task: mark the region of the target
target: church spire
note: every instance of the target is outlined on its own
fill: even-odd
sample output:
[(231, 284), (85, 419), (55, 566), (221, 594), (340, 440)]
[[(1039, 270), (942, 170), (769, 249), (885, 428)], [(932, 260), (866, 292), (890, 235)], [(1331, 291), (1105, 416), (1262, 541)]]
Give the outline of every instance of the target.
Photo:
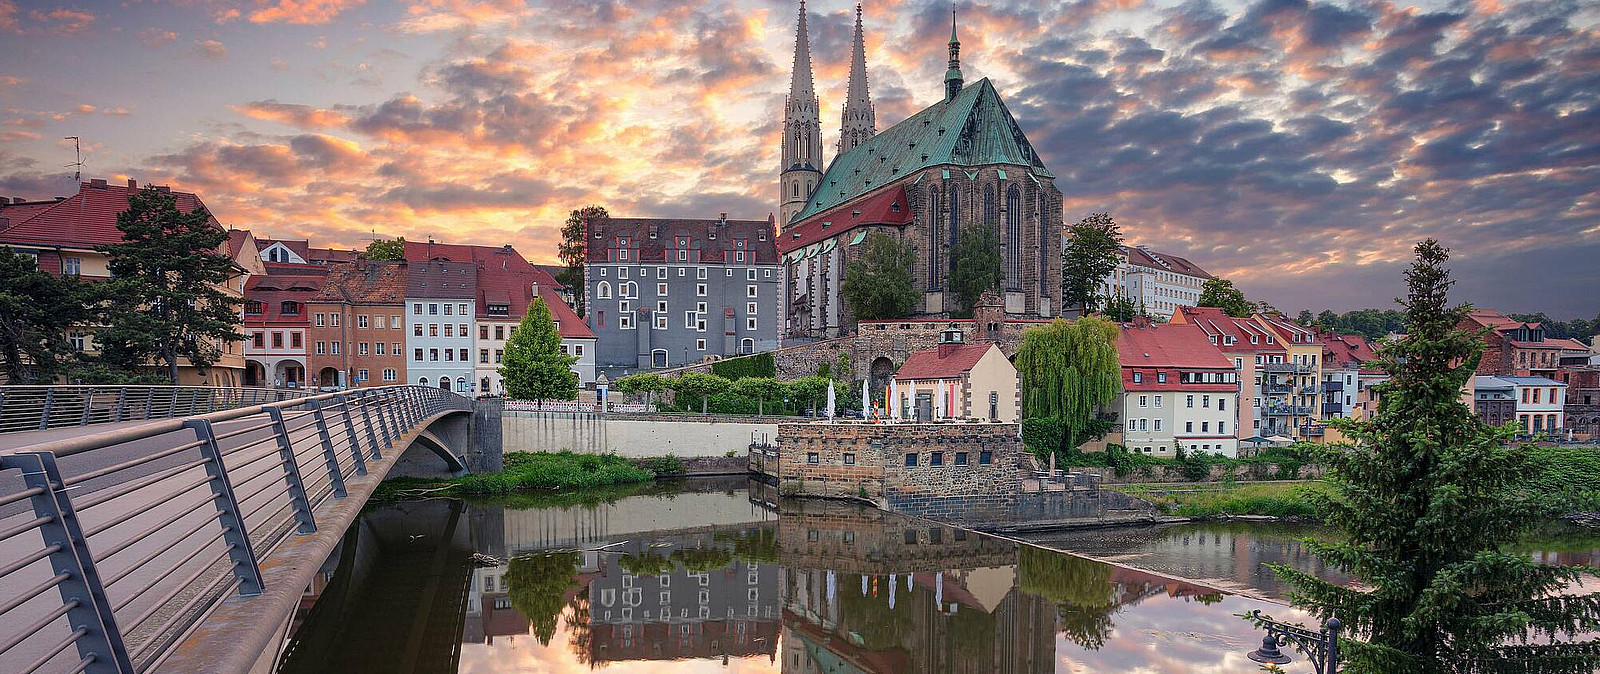
[(805, 2), (800, 0), (791, 87), (785, 108), (780, 173), (780, 226), (786, 226), (795, 215), (801, 211), (821, 179), (822, 153), (820, 126), (820, 104), (814, 88)]
[(862, 6), (858, 3), (856, 7), (856, 19), (848, 86), (847, 100), (842, 110), (839, 146), (838, 151), (842, 153), (860, 145), (875, 134), (875, 114), (868, 90), (862, 15)]
[(952, 7), (952, 31), (948, 45), (949, 53), (948, 69), (945, 76), (946, 100), (951, 100), (959, 93), (963, 85), (963, 78), (960, 68), (960, 61), (959, 57), (960, 45), (956, 32), (956, 13)]

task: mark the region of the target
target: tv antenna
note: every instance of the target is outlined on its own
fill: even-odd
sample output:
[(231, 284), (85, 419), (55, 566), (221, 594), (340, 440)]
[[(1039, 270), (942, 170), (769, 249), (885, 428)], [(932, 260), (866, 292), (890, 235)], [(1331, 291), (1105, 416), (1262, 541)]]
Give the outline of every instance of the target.
[(75, 162), (62, 166), (65, 168), (74, 168), (74, 182), (81, 182), (81, 170), (84, 165), (81, 156), (81, 145), (79, 136), (69, 136), (62, 139), (74, 140), (75, 158)]

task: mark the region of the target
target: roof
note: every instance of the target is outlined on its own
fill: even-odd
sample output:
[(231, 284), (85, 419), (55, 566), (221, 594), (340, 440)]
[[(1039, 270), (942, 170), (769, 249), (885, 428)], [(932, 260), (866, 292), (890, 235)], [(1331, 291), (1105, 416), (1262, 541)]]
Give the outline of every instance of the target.
[(911, 353), (905, 362), (896, 372), (894, 376), (896, 380), (936, 379), (955, 378), (969, 371), (993, 348), (999, 348), (991, 343), (981, 344), (947, 344), (931, 349), (922, 350)]
[(1168, 271), (1198, 278), (1209, 279), (1213, 276), (1184, 257), (1154, 251), (1145, 246), (1128, 247), (1123, 245), (1122, 250), (1127, 256), (1130, 265), (1139, 266)]
[[(553, 321), (558, 324), (560, 337), (567, 339), (593, 339), (597, 337), (581, 318), (566, 304), (559, 295), (557, 289), (542, 285), (539, 289), (539, 295), (544, 301), (551, 313)], [(518, 314), (525, 315), (529, 301)]]
[(779, 237), (776, 248), (781, 254), (786, 254), (866, 225), (903, 225), (912, 223), (913, 215), (903, 184), (896, 184), (890, 189), (880, 191), (863, 201), (845, 205), (820, 217), (787, 229)]
[(331, 266), (321, 290), (308, 301), (317, 302), (345, 302), (353, 304), (404, 304), (407, 265), (403, 262), (371, 261), (361, 261), (354, 263), (339, 263)]
[(250, 276), (245, 286), (244, 295), (247, 300), (261, 302), (261, 314), (248, 314), (244, 317), (247, 323), (283, 322), (307, 323), (309, 314), (303, 310), (298, 314), (282, 315), (282, 301), (291, 300), (304, 303), (312, 300), (322, 291), (325, 279), (320, 275), (295, 276), (285, 275)]
[(1590, 346), (1576, 340), (1568, 338), (1547, 338), (1544, 343), (1556, 345), (1565, 350), (1577, 351), (1587, 353), (1590, 351)]
[(1322, 332), (1317, 338), (1323, 343), (1324, 363), (1359, 366), (1377, 359), (1377, 355), (1370, 341), (1360, 334), (1338, 334), (1330, 332)]
[[(444, 246), (433, 244), (433, 255), (459, 256), (464, 252), (476, 258), (477, 319), (516, 322), (522, 319), (536, 296), (543, 299), (551, 312), (552, 318), (558, 324), (560, 337), (568, 339), (594, 339), (595, 335), (582, 318), (564, 302), (559, 292), (563, 287), (553, 279), (549, 273), (529, 263), (513, 247), (463, 246)], [(506, 314), (491, 316), (486, 311), (491, 304), (506, 305)], [(409, 241), (407, 247), (408, 256), (413, 250)], [(424, 260), (428, 251), (423, 249)]]
[(475, 263), (479, 270), (480, 279), (486, 271), (499, 269), (526, 275), (534, 282), (559, 289), (563, 287), (554, 277), (531, 264), (511, 245), (491, 246), (464, 244), (446, 244), (434, 242), (418, 242), (406, 241), (405, 246), (406, 261), (414, 263), (430, 260), (438, 260)]
[(406, 296), (414, 298), (460, 298), (475, 299), (477, 295), (477, 266), (472, 262), (450, 262), (437, 260), (409, 262), (407, 277)]
[[(1175, 313), (1175, 320), (1181, 323), (1192, 323), (1201, 329), (1209, 338), (1213, 335), (1218, 337), (1217, 345), (1223, 352), (1238, 353), (1287, 353), (1277, 338), (1251, 318), (1230, 317), (1222, 308), (1180, 306)], [(1223, 336), (1232, 336), (1235, 342), (1229, 346)], [(1252, 336), (1256, 342), (1251, 343)], [(1269, 335), (1273, 340), (1268, 342)]]
[(691, 263), (725, 264), (734, 261), (731, 253), (740, 239), (752, 254), (747, 256), (746, 264), (778, 264), (775, 223), (770, 217), (764, 220), (696, 219), (621, 218), (615, 217), (598, 219), (589, 223), (586, 236), (588, 244), (587, 259), (589, 263), (619, 262), (611, 257), (619, 237), (627, 236), (632, 253), (628, 262), (669, 262), (668, 245), (676, 250), (676, 238), (688, 237), (689, 250), (698, 252), (698, 262), (691, 257)]
[(228, 257), (236, 259), (247, 240), (251, 240), (251, 232), (248, 230), (228, 229), (227, 253)]
[(1531, 376), (1500, 376), (1499, 379), (1509, 382), (1519, 386), (1558, 386), (1563, 387), (1567, 384), (1545, 377)]
[(1123, 323), (1117, 341), (1120, 362), (1123, 367), (1163, 367), (1233, 369), (1233, 364), (1197, 325), (1185, 323), (1138, 323)]
[(1517, 320), (1506, 316), (1497, 310), (1489, 309), (1474, 309), (1468, 313), (1467, 319), (1475, 322), (1484, 327), (1489, 327), (1499, 331), (1512, 330), (1522, 327), (1536, 328), (1537, 324)]
[(317, 264), (305, 264), (270, 262), (263, 262), (263, 267), (267, 275), (282, 275), (295, 276), (299, 275), (310, 276), (325, 276), (328, 272), (328, 266)]
[[(1298, 346), (1317, 345), (1316, 334), (1311, 330), (1289, 320), (1279, 315), (1272, 315), (1256, 314), (1254, 317), (1259, 325), (1264, 323), (1277, 333), (1277, 338), (1286, 346)], [(1294, 335), (1300, 335), (1300, 341), (1295, 341)]]
[[(125, 185), (111, 185), (104, 180), (96, 179), (81, 184), (77, 195), (44, 205), (41, 209), (38, 204), (8, 205), (0, 209), (0, 217), (11, 217), (11, 225), (0, 232), (0, 242), (8, 243), (90, 248), (117, 244), (122, 241), (122, 233), (117, 227), (117, 215), (129, 208), (129, 198), (139, 190), (136, 181), (131, 180)], [(180, 211), (188, 213), (205, 206), (194, 193), (172, 191), (165, 187), (157, 187), (173, 196)], [(27, 215), (26, 219), (16, 219), (22, 215)], [(220, 227), (213, 217), (212, 224)]]
[(940, 101), (877, 134), (854, 148), (835, 157), (804, 209), (795, 216), (794, 222), (799, 223), (925, 168), (942, 165), (977, 166), (1000, 164), (1028, 167), (1036, 176), (1052, 179), (1056, 177), (1044, 166), (987, 77), (961, 89), (955, 97)]

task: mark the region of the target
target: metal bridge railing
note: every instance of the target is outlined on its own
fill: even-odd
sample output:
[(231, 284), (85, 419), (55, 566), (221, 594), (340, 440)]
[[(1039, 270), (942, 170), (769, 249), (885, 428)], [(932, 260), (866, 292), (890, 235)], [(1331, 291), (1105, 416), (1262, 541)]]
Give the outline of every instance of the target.
[(383, 458), (407, 432), (448, 411), (471, 411), (469, 399), (433, 387), (397, 386), (330, 393), (162, 421), (32, 446), (0, 457), (0, 672), (27, 674), (40, 671), (130, 674), (151, 671), (228, 594), (255, 595), (262, 591), (261, 561), (292, 536), (316, 533), (319, 514), (346, 496), (345, 480), (367, 473), (369, 463)]
[(128, 421), (164, 419), (182, 417), (253, 406), (313, 395), (313, 391), (303, 389), (233, 388), (193, 386), (118, 385), (0, 385), (0, 433), (8, 433)]

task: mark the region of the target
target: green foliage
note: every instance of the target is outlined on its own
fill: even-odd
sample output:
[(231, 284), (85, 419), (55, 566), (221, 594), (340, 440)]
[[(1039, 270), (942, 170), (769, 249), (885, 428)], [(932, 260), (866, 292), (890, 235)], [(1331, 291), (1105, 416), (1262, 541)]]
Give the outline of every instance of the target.
[(670, 453), (664, 457), (655, 458), (650, 461), (650, 470), (657, 475), (679, 475), (683, 473), (684, 469), (681, 460), (674, 454)]
[(504, 359), (499, 368), (508, 397), (521, 400), (571, 400), (577, 397), (578, 376), (570, 367), (577, 359), (561, 352), (559, 335), (548, 307), (542, 298), (536, 298), (506, 343)]
[(1178, 445), (1175, 452), (1175, 459), (1183, 476), (1190, 481), (1200, 481), (1208, 478), (1213, 465), (1213, 459), (1211, 455), (1203, 451), (1189, 451)]
[(759, 528), (737, 533), (716, 533), (713, 539), (720, 542), (733, 541), (733, 558), (748, 563), (774, 563), (778, 561), (778, 541), (775, 528)]
[(674, 571), (674, 564), (665, 556), (652, 550), (647, 550), (636, 555), (632, 554), (622, 554), (618, 560), (618, 566), (628, 572), (637, 576), (658, 575)]
[(1116, 585), (1110, 581), (1111, 566), (1084, 558), (1025, 545), (1019, 548), (1018, 566), (1019, 590), (1040, 596), (1055, 603), (1058, 611), (1057, 627), (1068, 639), (1085, 648), (1093, 650), (1101, 647), (1113, 628), (1111, 616), (1117, 608), (1114, 594)]
[(1063, 307), (1081, 307), (1085, 315), (1094, 312), (1100, 299), (1100, 288), (1104, 278), (1115, 270), (1118, 263), (1122, 238), (1120, 228), (1108, 213), (1094, 213), (1068, 228), (1062, 259), (1063, 275), (1061, 292)]
[[(783, 383), (787, 393), (797, 409), (812, 408), (820, 408), (824, 406), (826, 401), (826, 393), (830, 379), (818, 376), (809, 376)], [(836, 386), (836, 397), (840, 394)]]
[(1207, 488), (1198, 486), (1179, 489), (1146, 485), (1106, 485), (1111, 489), (1149, 501), (1169, 514), (1199, 518), (1246, 515), (1311, 519), (1317, 515), (1311, 495), (1326, 493), (1328, 488), (1320, 482), (1303, 482), (1299, 483), (1248, 483)]
[(39, 269), (33, 258), (16, 252), (8, 246), (0, 246), (0, 372), (6, 383), (17, 384), (51, 382), (68, 367), (73, 351), (67, 332), (74, 326), (86, 322), (92, 300), (92, 287), (73, 276), (56, 276)]
[(225, 291), (226, 284), (245, 273), (222, 252), (228, 235), (202, 206), (188, 213), (181, 212), (173, 195), (148, 186), (129, 197), (129, 208), (116, 216), (122, 242), (101, 248), (108, 255), (111, 278), (96, 285), (106, 300), (100, 322), (107, 327), (98, 334), (102, 363), (127, 370), (149, 363), (165, 366), (168, 382), (177, 383), (179, 364), (188, 363), (203, 371), (219, 359), (221, 342), (242, 340), (239, 298)]
[(1378, 364), (1388, 375), (1373, 419), (1334, 421), (1353, 443), (1319, 452), (1316, 461), (1328, 469), (1329, 494), (1312, 495), (1319, 516), (1345, 533), (1344, 541), (1306, 543), (1328, 565), (1359, 578), (1361, 586), (1344, 587), (1283, 565), (1272, 565), (1274, 572), (1294, 589), (1290, 598), (1321, 620), (1336, 616), (1353, 630), (1347, 646), (1350, 673), (1404, 671), (1428, 674), (1464, 671), (1589, 672), (1600, 662), (1591, 640), (1578, 645), (1545, 643), (1550, 636), (1561, 642), (1600, 629), (1600, 594), (1559, 593), (1595, 569), (1541, 564), (1508, 548), (1551, 512), (1551, 503), (1529, 489), (1540, 468), (1529, 446), (1508, 444), (1514, 430), (1486, 426), (1458, 397), (1479, 362), (1484, 343), (1475, 335), (1456, 328), (1470, 307), (1448, 305), (1448, 251), (1431, 239), (1415, 246), (1416, 261), (1406, 273), (1410, 289), (1405, 305), (1408, 336), (1382, 350)]
[(748, 377), (733, 381), (729, 393), (734, 397), (742, 401), (753, 403), (758, 414), (763, 414), (767, 411), (766, 404), (771, 401), (781, 401), (787, 388), (776, 379), (768, 377)]
[(376, 261), (400, 261), (405, 259), (405, 246), (406, 242), (404, 237), (398, 237), (394, 239), (375, 239), (370, 242), (362, 256), (365, 260)]
[(726, 549), (718, 547), (693, 547), (673, 550), (669, 559), (681, 566), (687, 571), (693, 573), (706, 573), (726, 567), (733, 562), (734, 556), (732, 552)]
[[(1052, 451), (1066, 456), (1091, 437), (1097, 408), (1111, 403), (1121, 390), (1121, 373), (1116, 346), (1118, 327), (1109, 321), (1094, 317), (1086, 317), (1074, 322), (1057, 320), (1047, 326), (1034, 327), (1025, 331), (1016, 356), (1016, 364), (1022, 378), (1024, 419), (1056, 419), (1061, 427), (1058, 443)], [(1035, 424), (1035, 434), (1042, 428), (1055, 428)]]
[(548, 645), (555, 631), (557, 620), (565, 605), (565, 592), (579, 586), (576, 575), (582, 557), (578, 551), (565, 552), (551, 552), (515, 557), (511, 559), (504, 579), (508, 586), (508, 598), (515, 609), (530, 621), (533, 633), (542, 645)]
[(1202, 287), (1202, 292), (1197, 302), (1198, 306), (1222, 308), (1229, 316), (1238, 317), (1249, 317), (1256, 307), (1248, 301), (1243, 293), (1234, 286), (1231, 280), (1218, 277), (1214, 277), (1205, 281)]
[[(611, 485), (645, 482), (653, 479), (654, 475), (613, 454), (595, 455), (564, 451), (557, 453), (538, 453), (510, 452), (505, 455), (503, 471), (468, 475), (448, 480), (429, 480), (409, 478), (395, 478), (385, 481), (380, 490), (385, 498), (400, 495), (411, 490), (427, 490), (431, 493), (457, 495), (480, 494), (504, 494), (527, 490), (579, 490)], [(446, 488), (435, 492), (438, 487)]]
[(957, 305), (950, 315), (959, 318), (969, 318), (980, 295), (987, 290), (999, 290), (1003, 277), (1001, 252), (995, 223), (973, 223), (963, 226), (951, 255), (955, 263), (947, 281), (949, 289), (955, 293)]
[(686, 400), (698, 401), (701, 413), (707, 412), (707, 402), (711, 396), (728, 391), (731, 384), (726, 378), (712, 374), (690, 372), (667, 380), (668, 387), (675, 393), (677, 405), (683, 406)]
[(711, 364), (711, 373), (732, 381), (748, 377), (764, 377), (771, 378), (776, 377), (776, 369), (773, 355), (769, 352), (750, 355), (716, 361)]
[(576, 312), (581, 316), (585, 315), (585, 285), (583, 281), (583, 268), (586, 263), (587, 240), (583, 237), (589, 223), (603, 221), (609, 218), (607, 210), (601, 206), (592, 205), (571, 211), (561, 230), (562, 240), (557, 249), (559, 259), (566, 264), (566, 268), (556, 279), (573, 291)]
[(840, 288), (841, 295), (847, 307), (857, 320), (900, 318), (908, 316), (913, 312), (920, 297), (912, 285), (912, 273), (916, 260), (915, 248), (908, 242), (903, 242), (887, 234), (876, 232), (868, 235), (862, 244), (865, 248), (861, 256), (847, 265)]
[(611, 385), (613, 389), (624, 394), (632, 396), (643, 394), (647, 404), (653, 402), (655, 395), (668, 390), (668, 381), (659, 374), (646, 372), (627, 376), (618, 379)]
[(1107, 319), (1117, 322), (1131, 322), (1135, 317), (1147, 315), (1142, 302), (1136, 303), (1125, 294), (1120, 292), (1107, 300), (1103, 312)]

